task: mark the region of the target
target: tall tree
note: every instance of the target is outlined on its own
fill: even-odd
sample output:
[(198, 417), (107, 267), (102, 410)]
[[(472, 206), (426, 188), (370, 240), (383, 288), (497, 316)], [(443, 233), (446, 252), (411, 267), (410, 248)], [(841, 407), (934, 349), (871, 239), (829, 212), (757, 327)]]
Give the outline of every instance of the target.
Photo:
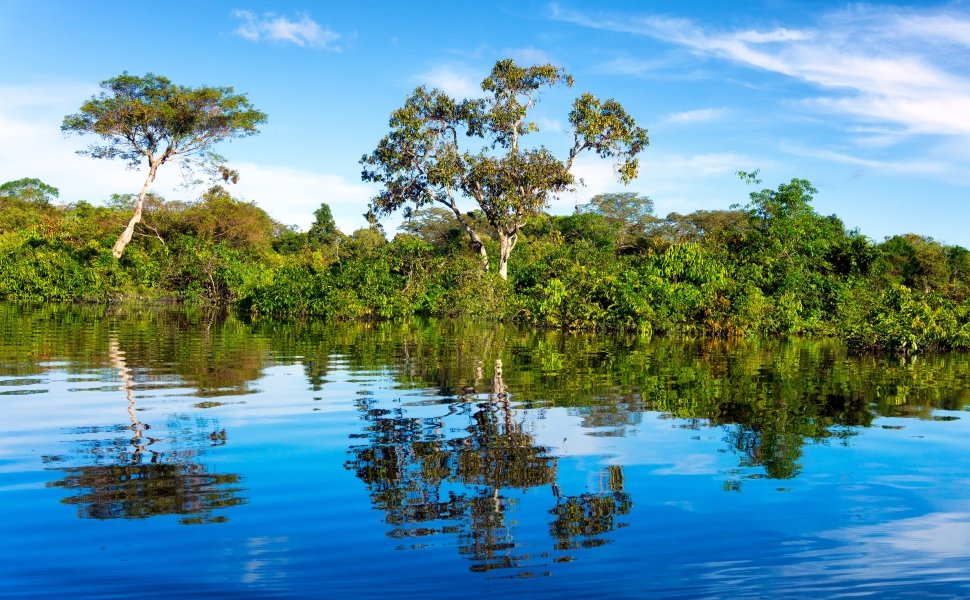
[[(472, 219), (457, 205), (460, 198), (471, 198), (481, 209), (499, 243), (499, 275), (506, 279), (508, 260), (520, 232), (530, 218), (548, 206), (550, 196), (572, 189), (577, 180), (570, 171), (576, 157), (584, 151), (591, 151), (602, 157), (614, 157), (620, 180), (630, 182), (638, 173), (637, 155), (648, 145), (648, 136), (615, 99), (601, 100), (585, 92), (574, 101), (569, 117), (573, 142), (563, 160), (543, 146), (524, 147), (522, 137), (539, 129), (527, 116), (544, 88), (560, 85), (573, 86), (573, 77), (551, 64), (521, 67), (508, 59), (499, 61), (481, 85), (485, 98), (457, 100), (438, 90), (418, 87), (401, 108), (393, 112), (389, 124), (391, 132), (379, 142), (375, 150), (361, 159), (363, 180), (381, 183), (385, 188), (370, 202), (368, 216), (372, 218), (392, 213), (404, 206), (409, 211), (436, 202), (448, 207), (469, 238), (472, 249), (478, 252), (487, 271), (489, 263), (483, 240)], [(466, 150), (459, 141), (461, 132), (472, 141)]]
[(169, 79), (149, 73), (144, 76), (124, 74), (101, 82), (102, 92), (83, 103), (79, 112), (65, 117), (60, 129), (67, 134), (96, 134), (101, 140), (78, 153), (96, 158), (122, 158), (134, 169), (147, 162), (148, 172), (129, 223), (113, 247), (114, 256), (120, 257), (133, 235), (135, 226), (141, 221), (145, 195), (160, 166), (168, 162), (179, 161), (184, 168), (200, 168), (234, 182), (239, 174), (225, 166), (223, 158), (211, 151), (213, 145), (222, 140), (249, 136), (258, 133), (257, 126), (265, 122), (267, 116), (253, 107), (245, 95), (235, 93), (232, 87), (206, 87), (192, 88), (173, 84)]

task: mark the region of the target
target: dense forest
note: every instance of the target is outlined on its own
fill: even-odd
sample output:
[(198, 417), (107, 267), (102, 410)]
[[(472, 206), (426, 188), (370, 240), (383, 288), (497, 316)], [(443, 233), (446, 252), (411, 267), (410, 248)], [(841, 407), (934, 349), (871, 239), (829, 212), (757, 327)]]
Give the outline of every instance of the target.
[[(650, 199), (635, 192), (600, 194), (565, 217), (548, 213), (552, 198), (579, 185), (571, 169), (582, 152), (613, 161), (619, 181), (630, 183), (638, 176), (638, 155), (650, 144), (647, 134), (616, 100), (580, 93), (568, 115), (572, 143), (561, 158), (544, 146), (525, 145), (523, 137), (539, 129), (527, 116), (546, 88), (573, 86), (573, 78), (555, 65), (519, 66), (509, 59), (498, 61), (481, 85), (483, 97), (462, 100), (420, 85), (389, 119), (389, 132), (362, 161), (362, 178), (381, 187), (366, 209), (370, 226), (346, 235), (337, 229), (328, 204), (322, 203), (308, 232), (278, 224), (257, 205), (234, 198), (227, 189), (240, 175), (210, 148), (221, 141), (254, 135), (268, 117), (230, 87), (185, 88), (157, 75), (123, 75), (101, 82), (102, 91), (64, 119), (62, 132), (98, 138), (79, 153), (97, 159), (119, 159), (148, 172), (139, 194), (115, 195), (106, 203), (56, 203), (60, 190), (31, 177), (0, 185), (0, 299), (219, 303), (255, 315), (318, 316), (333, 319), (389, 319), (415, 315), (480, 318), (567, 329), (602, 329), (688, 336), (733, 337), (806, 334), (842, 337), (853, 349), (907, 352), (970, 347), (970, 251), (909, 233), (877, 243), (812, 208), (816, 188), (803, 178), (763, 189), (756, 173), (737, 173), (754, 188), (747, 202), (716, 210), (658, 216)], [(149, 192), (157, 171), (171, 163), (220, 183), (190, 202), (162, 198)], [(401, 211), (406, 220), (390, 241), (378, 218)]]
[[(21, 301), (147, 302), (220, 303), (254, 315), (316, 316), (334, 319), (390, 319), (415, 315), (479, 318), (566, 329), (605, 329), (688, 336), (737, 337), (796, 334), (838, 336), (857, 349), (908, 352), (936, 349), (970, 348), (970, 251), (913, 234), (898, 235), (877, 243), (856, 231), (848, 231), (837, 217), (816, 214), (811, 203), (815, 191), (808, 181), (796, 179), (775, 188), (754, 189), (747, 203), (720, 210), (656, 216), (650, 199), (633, 192), (598, 195), (569, 215), (537, 214), (522, 231), (505, 281), (493, 268), (486, 271), (447, 209), (429, 206), (412, 212), (391, 240), (377, 224), (346, 235), (337, 229), (328, 206), (322, 203), (308, 232), (301, 232), (276, 222), (255, 204), (234, 199), (224, 187), (214, 186), (191, 203), (146, 195), (144, 219), (120, 260), (111, 255), (113, 242), (130, 217), (135, 196), (118, 194), (101, 206), (82, 201), (58, 204), (58, 189), (29, 177), (0, 185), (0, 297)], [(483, 239), (492, 261), (497, 261), (497, 239)], [(468, 219), (485, 219), (477, 210)]]

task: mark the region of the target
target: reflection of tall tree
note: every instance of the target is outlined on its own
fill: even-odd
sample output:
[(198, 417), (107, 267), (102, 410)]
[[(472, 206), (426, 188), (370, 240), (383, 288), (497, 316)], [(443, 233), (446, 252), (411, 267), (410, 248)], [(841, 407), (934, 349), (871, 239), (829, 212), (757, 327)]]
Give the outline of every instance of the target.
[[(366, 424), (365, 432), (353, 437), (366, 440), (366, 444), (351, 446), (352, 458), (347, 464), (368, 487), (374, 504), (386, 513), (391, 537), (406, 538), (442, 534), (457, 534), (459, 551), (472, 561), (472, 570), (480, 571), (521, 566), (529, 558), (518, 550), (510, 515), (515, 501), (507, 492), (549, 485), (556, 495), (557, 458), (549, 455), (546, 448), (536, 444), (525, 423), (510, 407), (501, 361), (496, 361), (489, 398), (482, 402), (458, 402), (449, 405), (448, 414), (423, 419), (409, 418), (405, 408), (384, 409), (374, 406), (369, 396), (359, 402), (359, 406)], [(619, 514), (628, 509), (630, 500), (616, 496)], [(579, 497), (560, 499), (565, 503), (582, 504), (586, 499)], [(598, 530), (586, 529), (591, 538), (613, 528), (603, 527)], [(462, 431), (462, 435), (448, 438), (448, 431)], [(465, 424), (463, 428), (455, 428), (455, 419)]]
[(802, 468), (798, 462), (802, 454), (803, 436), (797, 432), (788, 432), (776, 430), (765, 430), (749, 426), (736, 425), (728, 428), (724, 441), (742, 456), (740, 467), (764, 467), (766, 477), (774, 479), (788, 479), (796, 477)]
[[(133, 391), (135, 383), (132, 370), (128, 365), (116, 339), (109, 341), (108, 359), (121, 381), (128, 403), (129, 427), (91, 428), (80, 433), (97, 433), (130, 431), (132, 437), (88, 440), (81, 443), (77, 452), (84, 460), (95, 464), (62, 468), (66, 476), (47, 485), (77, 491), (76, 495), (65, 498), (64, 503), (78, 505), (78, 515), (84, 518), (142, 518), (164, 514), (188, 515), (182, 523), (195, 523), (224, 520), (224, 517), (211, 517), (214, 510), (240, 504), (244, 501), (237, 495), (238, 475), (210, 473), (204, 465), (194, 461), (200, 447), (225, 444), (225, 431), (199, 432), (189, 439), (172, 438), (172, 449), (161, 449), (161, 439), (146, 435), (151, 427), (139, 419)], [(173, 421), (169, 431), (182, 431), (183, 422)], [(46, 457), (49, 463), (62, 462), (66, 457)]]
[(496, 367), (498, 385), (493, 396), (497, 400), (477, 405), (466, 437), (449, 441), (455, 465), (452, 477), (466, 487), (479, 490), (469, 498), (467, 517), (469, 526), (460, 531), (460, 550), (474, 561), (473, 569), (480, 570), (517, 566), (523, 558), (516, 555), (513, 532), (506, 516), (511, 503), (502, 493), (502, 489), (521, 489), (554, 484), (556, 480), (556, 459), (548, 455), (546, 448), (536, 445), (531, 435), (524, 430), (524, 423), (515, 420), (504, 398), (507, 392), (501, 379), (501, 364)]
[[(148, 437), (143, 434), (149, 427), (141, 423), (136, 412), (136, 407), (133, 390), (134, 382), (131, 370), (126, 364), (123, 351), (119, 349), (117, 339), (112, 338), (109, 343), (108, 355), (111, 366), (118, 371), (118, 375), (122, 382), (122, 388), (125, 392), (128, 403), (127, 409), (131, 423), (130, 429), (134, 433), (130, 443), (135, 449), (130, 461), (140, 464), (142, 454), (146, 451), (146, 447), (154, 444), (157, 440)], [(157, 463), (158, 453), (153, 450), (148, 450), (151, 454), (151, 463)]]
[(600, 536), (624, 525), (617, 522), (615, 517), (628, 514), (633, 504), (628, 494), (624, 492), (623, 472), (619, 465), (611, 465), (605, 471), (606, 486), (597, 493), (586, 493), (576, 496), (557, 497), (557, 503), (550, 511), (555, 517), (550, 527), (551, 534), (557, 541), (557, 549), (561, 550), (602, 545), (607, 541)]

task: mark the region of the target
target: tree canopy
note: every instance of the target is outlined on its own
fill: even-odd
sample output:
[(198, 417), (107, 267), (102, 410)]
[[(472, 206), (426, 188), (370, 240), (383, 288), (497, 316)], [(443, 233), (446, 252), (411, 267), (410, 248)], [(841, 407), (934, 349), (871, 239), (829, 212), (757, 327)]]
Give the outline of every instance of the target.
[[(471, 248), (479, 253), (485, 270), (489, 264), (483, 237), (459, 205), (460, 198), (469, 198), (479, 206), (499, 243), (499, 275), (506, 279), (508, 259), (521, 231), (529, 219), (547, 207), (551, 196), (572, 189), (577, 180), (570, 171), (577, 156), (586, 150), (616, 161), (616, 170), (622, 182), (628, 182), (638, 175), (637, 155), (649, 144), (647, 134), (615, 99), (601, 100), (586, 92), (573, 101), (569, 118), (573, 140), (565, 158), (558, 158), (544, 146), (526, 147), (521, 143), (522, 137), (539, 129), (527, 114), (536, 104), (543, 88), (573, 84), (573, 78), (561, 69), (550, 64), (521, 67), (509, 59), (498, 61), (481, 85), (484, 98), (457, 100), (438, 90), (420, 86), (390, 118), (390, 133), (378, 143), (376, 150), (362, 158), (362, 179), (383, 184), (383, 189), (370, 203), (368, 214), (372, 219), (405, 208), (407, 213), (437, 201), (449, 209), (469, 237)], [(462, 144), (460, 134), (471, 140)]]
[(147, 163), (149, 170), (128, 226), (118, 239), (112, 252), (119, 258), (133, 235), (135, 225), (140, 222), (145, 194), (160, 165), (178, 160), (184, 168), (199, 167), (213, 175), (234, 181), (239, 175), (224, 165), (224, 160), (210, 149), (214, 144), (227, 139), (244, 137), (258, 133), (258, 126), (266, 121), (266, 115), (254, 108), (245, 95), (235, 93), (232, 87), (204, 87), (193, 88), (174, 84), (167, 78), (149, 73), (142, 77), (125, 73), (101, 82), (102, 92), (82, 104), (79, 111), (64, 118), (61, 128), (66, 134), (94, 134), (99, 140), (77, 153), (95, 158), (122, 159), (133, 169)]
[(577, 207), (577, 213), (598, 215), (604, 218), (612, 231), (612, 236), (618, 249), (625, 250), (636, 248), (638, 242), (643, 240), (648, 228), (657, 220), (653, 213), (654, 206), (652, 200), (635, 192), (622, 192), (620, 193), (605, 193), (596, 195), (587, 203)]
[(19, 200), (44, 204), (50, 204), (51, 201), (59, 196), (59, 190), (37, 178), (21, 178), (21, 179), (9, 181), (0, 185), (0, 198), (14, 198)]

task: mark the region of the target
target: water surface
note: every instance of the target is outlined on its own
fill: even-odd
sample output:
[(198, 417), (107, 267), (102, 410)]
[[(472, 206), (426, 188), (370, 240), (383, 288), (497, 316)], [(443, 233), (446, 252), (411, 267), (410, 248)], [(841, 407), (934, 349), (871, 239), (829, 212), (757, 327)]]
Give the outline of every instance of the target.
[(474, 323), (422, 322), (367, 324), (248, 322), (216, 313), (0, 304), (0, 596), (163, 597), (171, 596), (438, 597), (506, 595), (632, 597), (970, 596), (970, 426), (970, 356), (955, 354), (912, 359), (851, 357), (837, 343), (800, 340), (762, 343), (684, 342), (527, 331)]

